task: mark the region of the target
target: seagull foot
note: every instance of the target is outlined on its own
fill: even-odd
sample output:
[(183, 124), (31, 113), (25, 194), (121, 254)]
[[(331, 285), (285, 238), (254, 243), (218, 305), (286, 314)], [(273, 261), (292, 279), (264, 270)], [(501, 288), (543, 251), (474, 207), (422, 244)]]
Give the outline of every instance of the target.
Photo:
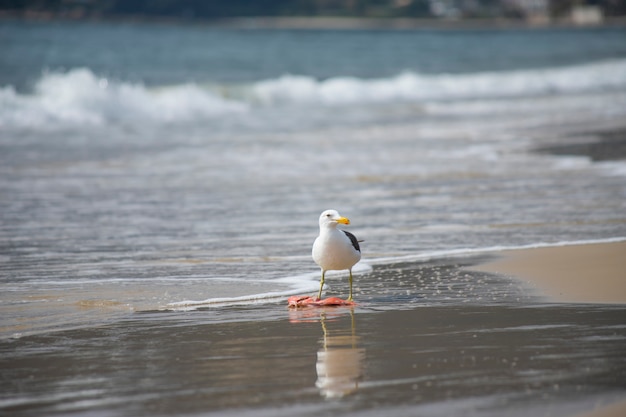
[(293, 308), (313, 307), (334, 306), (353, 306), (357, 304), (351, 299), (345, 300), (338, 297), (331, 297), (324, 299), (315, 298), (310, 296), (293, 296), (288, 298), (288, 307)]

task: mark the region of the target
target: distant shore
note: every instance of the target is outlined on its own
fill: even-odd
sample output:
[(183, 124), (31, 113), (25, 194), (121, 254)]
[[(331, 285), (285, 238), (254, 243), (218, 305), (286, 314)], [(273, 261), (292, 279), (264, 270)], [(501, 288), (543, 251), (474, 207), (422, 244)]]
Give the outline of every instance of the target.
[(554, 28), (620, 27), (626, 26), (626, 16), (614, 17), (607, 17), (601, 24), (579, 25), (565, 19), (542, 20), (538, 21), (520, 19), (500, 18), (478, 18), (456, 19), (421, 18), (383, 18), (299, 16), (285, 17), (237, 17), (213, 19), (196, 18), (156, 17), (142, 15), (88, 16), (76, 16), (42, 12), (14, 12), (0, 10), (0, 20), (47, 21), (147, 23), (168, 24), (183, 24), (235, 29), (295, 29), (310, 30), (405, 30), (428, 29), (499, 29)]

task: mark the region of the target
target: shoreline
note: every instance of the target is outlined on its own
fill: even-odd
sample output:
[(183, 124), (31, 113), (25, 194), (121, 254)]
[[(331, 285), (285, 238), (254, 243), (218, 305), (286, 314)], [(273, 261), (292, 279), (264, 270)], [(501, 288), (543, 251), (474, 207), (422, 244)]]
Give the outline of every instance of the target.
[(498, 259), (474, 266), (468, 269), (475, 271), (494, 273), (517, 278), (547, 297), (550, 301), (566, 303), (626, 304), (626, 281), (623, 276), (626, 269), (626, 242), (620, 242), (575, 244), (571, 245), (513, 250), (506, 250), (500, 253)]
[(563, 29), (612, 28), (626, 26), (626, 16), (607, 17), (601, 23), (587, 24), (579, 24), (563, 19), (556, 19), (538, 22), (531, 20), (504, 18), (476, 18), (456, 19), (385, 17), (305, 16), (267, 16), (210, 18), (185, 18), (130, 15), (114, 15), (73, 16), (46, 12), (15, 12), (0, 9), (0, 21), (50, 22), (127, 23), (203, 26), (211, 28), (254, 30), (471, 30), (500, 29), (504, 30)]
[[(273, 304), (250, 309), (200, 310), (192, 314), (151, 312), (102, 325), (79, 328), (0, 341), (0, 366), (11, 376), (0, 410), (18, 416), (64, 412), (78, 417), (92, 414), (152, 416), (181, 415), (245, 415), (358, 416), (368, 413), (393, 417), (457, 415), (498, 416), (554, 415), (560, 417), (616, 417), (623, 404), (624, 390), (619, 377), (625, 371), (620, 348), (626, 335), (623, 323), (624, 308), (600, 308), (596, 306), (536, 305), (532, 309), (519, 302), (501, 304), (490, 297), (481, 303), (447, 302), (431, 303), (428, 298), (396, 308), (403, 298), (401, 292), (362, 306), (291, 309)], [(431, 297), (449, 285), (452, 270), (437, 262), (422, 264), (401, 264), (374, 270), (377, 293), (390, 285), (408, 285), (406, 277), (420, 277), (432, 288)], [(459, 273), (456, 278), (474, 279), (481, 274)], [(484, 289), (499, 285), (485, 277)], [(42, 403), (42, 392), (55, 394)], [(457, 288), (459, 297), (472, 295)], [(32, 382), (33, 369), (37, 372), (36, 384)]]
[[(362, 285), (361, 296), (366, 305), (386, 304), (398, 296), (405, 302), (413, 297), (413, 302), (460, 303), (474, 299), (479, 300), (514, 301), (533, 304), (542, 299), (551, 303), (626, 304), (626, 281), (622, 279), (626, 267), (626, 240), (608, 239), (557, 243), (550, 245), (493, 248), (426, 253), (409, 257), (373, 259), (364, 263), (375, 267), (359, 268), (356, 283)], [(0, 339), (62, 331), (75, 327), (83, 328), (123, 320), (136, 313), (157, 312), (169, 312), (176, 313), (207, 310), (238, 308), (250, 309), (285, 304), (289, 295), (314, 295), (319, 284), (316, 279), (306, 283), (314, 290), (308, 291), (303, 282), (295, 292), (290, 289), (260, 299), (257, 295), (193, 300), (183, 293), (172, 293), (168, 286), (146, 287), (149, 283), (137, 283), (127, 286), (124, 294), (118, 292), (116, 284), (63, 291), (63, 296), (59, 295), (61, 288), (49, 287), (28, 295), (29, 308), (25, 311), (19, 293), (10, 299), (6, 297), (2, 312), (6, 317), (0, 329)], [(406, 265), (407, 272), (438, 265), (446, 269), (444, 283), (416, 275), (412, 280), (389, 280), (390, 289), (384, 297), (377, 296), (373, 276), (390, 274), (397, 265)], [(327, 296), (342, 296), (347, 281), (342, 274), (336, 274), (328, 282)], [(464, 277), (464, 271), (495, 275), (489, 284), (475, 284), (470, 276)], [(456, 286), (461, 289), (441, 295), (441, 287)], [(224, 286), (224, 291), (232, 290), (229, 284)], [(161, 292), (167, 292), (167, 297), (160, 296)], [(146, 295), (149, 302), (138, 295)]]
[[(618, 417), (626, 408), (623, 385), (619, 377), (625, 370), (621, 346), (626, 337), (623, 316), (626, 304), (615, 306), (552, 304), (541, 303), (506, 275), (486, 273), (484, 265), (500, 262), (521, 262), (558, 275), (560, 258), (552, 253), (557, 250), (580, 262), (589, 258), (615, 272), (614, 255), (626, 249), (626, 240), (486, 252), (470, 257), (460, 256), (384, 264), (357, 279), (357, 306), (289, 309), (284, 303), (178, 312), (148, 311), (126, 314), (108, 321), (0, 340), (0, 365), (12, 377), (0, 409), (19, 417), (35, 413), (52, 414), (60, 409), (78, 417), (96, 413), (110, 415), (211, 415), (234, 416), (245, 414), (272, 416), (288, 413), (306, 416), (358, 416), (365, 412), (401, 417), (408, 413), (428, 417), (461, 414), (522, 417), (530, 414), (566, 417)], [(346, 279), (331, 280), (330, 294), (345, 294)], [(96, 302), (83, 306), (101, 317), (110, 306)], [(42, 406), (41, 392), (59, 392)], [(37, 384), (32, 383), (33, 368), (37, 370)], [(150, 383), (137, 386), (137, 379)], [(78, 381), (84, 389), (74, 389)]]
[(620, 401), (616, 401), (609, 404), (601, 406), (588, 412), (584, 412), (576, 415), (573, 417), (621, 417), (626, 415), (626, 400), (622, 400)]

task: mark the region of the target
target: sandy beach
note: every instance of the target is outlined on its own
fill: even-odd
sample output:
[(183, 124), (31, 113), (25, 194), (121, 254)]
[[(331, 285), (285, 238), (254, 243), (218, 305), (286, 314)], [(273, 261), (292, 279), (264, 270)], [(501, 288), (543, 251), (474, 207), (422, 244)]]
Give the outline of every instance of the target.
[(578, 415), (576, 417), (623, 417), (626, 413), (626, 401), (620, 401), (613, 404), (606, 406), (601, 406), (589, 412)]
[[(523, 281), (540, 295), (554, 302), (575, 303), (595, 303), (626, 304), (626, 242), (617, 242), (566, 246), (507, 251), (499, 255), (499, 259), (472, 267), (471, 269), (513, 276)], [(616, 417), (626, 415), (626, 401), (619, 401), (609, 405), (596, 407), (588, 412), (576, 414), (581, 417)]]
[(517, 277), (554, 301), (578, 303), (626, 303), (626, 242), (574, 245), (511, 251), (507, 251), (501, 254), (499, 259), (474, 267), (474, 269), (508, 275)]
[[(623, 341), (626, 335), (623, 304), (605, 304), (624, 300), (606, 295), (619, 290), (624, 242), (513, 251), (489, 255), (503, 258), (483, 265), (485, 256), (377, 265), (372, 272), (355, 276), (357, 307), (288, 309), (284, 303), (199, 309), (195, 311), (151, 311), (131, 313), (108, 324), (0, 340), (0, 364), (4, 377), (0, 409), (14, 416), (47, 415), (69, 415), (98, 412), (105, 416), (232, 415), (367, 416), (371, 415), (474, 416), (584, 416), (602, 417), (622, 415), (625, 403)], [(563, 279), (573, 280), (557, 303), (546, 301), (537, 290), (563, 285)], [(345, 277), (333, 277), (326, 295), (341, 296), (347, 288)], [(590, 292), (585, 281), (614, 289)], [(80, 380), (80, 385), (70, 393), (62, 387)], [(529, 278), (536, 287), (529, 288)]]

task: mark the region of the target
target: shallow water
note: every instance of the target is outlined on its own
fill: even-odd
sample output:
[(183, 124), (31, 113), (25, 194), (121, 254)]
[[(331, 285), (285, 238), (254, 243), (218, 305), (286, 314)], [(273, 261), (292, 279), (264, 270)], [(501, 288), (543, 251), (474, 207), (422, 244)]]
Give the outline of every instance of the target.
[[(622, 353), (626, 334), (623, 306), (543, 304), (516, 281), (457, 268), (474, 263), (477, 259), (460, 258), (437, 262), (405, 263), (377, 267), (358, 281), (362, 296), (357, 307), (287, 309), (283, 303), (252, 306), (206, 308), (191, 312), (144, 312), (104, 325), (0, 341), (3, 378), (1, 408), (12, 415), (237, 415), (320, 415), (415, 415), (437, 416), (556, 415), (570, 415), (623, 398), (625, 391), (626, 361)], [(334, 288), (339, 296), (346, 283), (335, 282)], [(488, 295), (490, 300), (479, 299), (476, 294)]]

